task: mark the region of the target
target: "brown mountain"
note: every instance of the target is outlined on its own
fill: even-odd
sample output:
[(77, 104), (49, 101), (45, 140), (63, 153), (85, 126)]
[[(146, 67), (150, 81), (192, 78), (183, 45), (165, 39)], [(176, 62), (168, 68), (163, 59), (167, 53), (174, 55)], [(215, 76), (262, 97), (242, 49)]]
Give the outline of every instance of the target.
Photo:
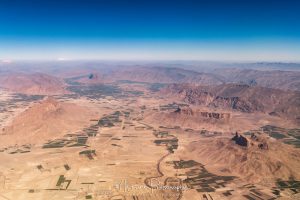
[(269, 181), (279, 179), (287, 180), (291, 178), (298, 179), (300, 178), (299, 167), (300, 169), (300, 151), (290, 146), (277, 141), (265, 138), (261, 140), (255, 139), (255, 141), (248, 138), (248, 146), (246, 147), (241, 146), (229, 138), (209, 138), (193, 142), (186, 146), (188, 152), (204, 164), (208, 166), (218, 166), (220, 170), (229, 172), (252, 182)]
[(55, 138), (71, 132), (80, 130), (83, 126), (87, 125), (91, 122), (89, 121), (95, 114), (85, 107), (70, 103), (59, 102), (52, 98), (48, 98), (40, 102), (35, 103), (34, 105), (16, 117), (8, 127), (5, 127), (0, 136), (0, 140), (3, 145), (14, 144), (37, 143), (43, 142), (49, 139)]
[(179, 126), (185, 128), (201, 129), (203, 126), (208, 127), (213, 126), (214, 128), (218, 127), (219, 128), (223, 128), (229, 124), (231, 117), (230, 113), (226, 112), (209, 111), (209, 110), (204, 108), (200, 109), (187, 107), (178, 107), (178, 109), (158, 112), (149, 111), (145, 111), (144, 115), (144, 119), (147, 123), (154, 124), (158, 124), (163, 125), (169, 127)]
[(60, 79), (46, 74), (38, 73), (29, 74), (21, 73), (10, 73), (8, 74), (2, 74), (0, 77), (0, 87), (7, 89), (14, 92), (29, 94), (42, 95), (50, 95), (66, 93), (64, 81)]
[(178, 68), (158, 67), (130, 67), (132, 68), (120, 69), (115, 71), (110, 74), (107, 78), (107, 80), (114, 80), (112, 81), (121, 80), (125, 80), (141, 82), (158, 83), (189, 83), (207, 85), (214, 85), (224, 83), (218, 76), (212, 74), (206, 73), (202, 73)]
[(194, 86), (186, 84), (173, 84), (161, 90), (161, 94), (174, 96), (188, 103), (198, 105), (202, 105), (215, 108), (219, 108), (244, 112), (263, 112), (271, 115), (275, 115), (294, 120), (300, 123), (300, 92), (286, 91), (256, 86), (252, 86), (240, 84), (225, 84), (214, 86)]
[(232, 83), (234, 82), (239, 83), (243, 83), (253, 85), (258, 85), (264, 87), (274, 88), (286, 90), (295, 90), (300, 91), (300, 71), (291, 71), (269, 70), (256, 70), (252, 69), (230, 68), (222, 69), (216, 69), (213, 73), (219, 76), (228, 83)]

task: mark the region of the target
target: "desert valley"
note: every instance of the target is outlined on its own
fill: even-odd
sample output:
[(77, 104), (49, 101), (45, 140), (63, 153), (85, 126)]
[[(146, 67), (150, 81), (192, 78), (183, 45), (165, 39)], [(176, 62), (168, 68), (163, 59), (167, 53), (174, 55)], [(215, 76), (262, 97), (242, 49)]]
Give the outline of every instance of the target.
[[(78, 62), (64, 61), (52, 63), (31, 62), (19, 63), (1, 63), (0, 74), (0, 195), (0, 200), (25, 199), (74, 199), (148, 200), (152, 199), (183, 200), (201, 199), (206, 200), (243, 200), (300, 199), (300, 77), (299, 64), (279, 63), (256, 63), (241, 67), (237, 64), (230, 66), (199, 67), (200, 64), (133, 63)], [(286, 65), (287, 70), (278, 70), (277, 65)]]

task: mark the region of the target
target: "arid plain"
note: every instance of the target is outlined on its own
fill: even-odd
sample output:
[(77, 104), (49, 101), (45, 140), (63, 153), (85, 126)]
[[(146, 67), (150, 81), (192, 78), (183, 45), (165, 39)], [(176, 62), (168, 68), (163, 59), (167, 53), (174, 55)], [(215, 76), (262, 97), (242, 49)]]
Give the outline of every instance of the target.
[[(300, 199), (300, 131), (299, 127), (300, 111), (299, 79), (290, 77), (300, 77), (299, 71), (288, 72), (270, 69), (268, 74), (252, 70), (253, 77), (243, 77), (242, 69), (234, 69), (228, 74), (229, 69), (220, 69), (208, 72), (201, 72), (181, 68), (141, 66), (119, 68), (106, 72), (101, 68), (53, 68), (47, 67), (43, 70), (32, 68), (30, 72), (24, 72), (21, 67), (15, 66), (14, 71), (9, 67), (0, 74), (0, 102), (1, 106), (0, 121), (1, 128), (0, 141), (0, 199), (121, 199), (144, 200), (156, 199), (185, 200), (199, 199), (208, 200), (231, 199), (241, 200), (290, 199)], [(235, 78), (230, 77), (233, 73), (237, 74)]]

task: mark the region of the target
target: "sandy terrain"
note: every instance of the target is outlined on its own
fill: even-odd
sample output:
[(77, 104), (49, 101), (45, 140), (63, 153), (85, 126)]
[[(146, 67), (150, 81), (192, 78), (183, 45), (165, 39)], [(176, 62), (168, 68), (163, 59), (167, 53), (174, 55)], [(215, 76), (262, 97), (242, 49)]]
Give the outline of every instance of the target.
[[(236, 131), (243, 133), (247, 131), (262, 131), (262, 126), (272, 125), (288, 129), (296, 128), (293, 124), (280, 118), (259, 113), (250, 114), (232, 111), (229, 120), (206, 119), (174, 113), (176, 105), (182, 103), (170, 98), (165, 98), (144, 88), (140, 84), (130, 88), (127, 83), (119, 86), (123, 91), (107, 95), (105, 91), (79, 96), (58, 95), (52, 98), (29, 101), (22, 106), (23, 111), (12, 110), (12, 119), (3, 118), (4, 132), (0, 137), (0, 199), (130, 199), (137, 200), (164, 199), (181, 200), (204, 199), (214, 200), (225, 199), (266, 199), (281, 198), (294, 199), (299, 191), (299, 169), (299, 151), (294, 146), (285, 144), (281, 141), (265, 136), (266, 132), (260, 133), (268, 139), (269, 150), (261, 150), (255, 147), (244, 148), (234, 143), (231, 139)], [(193, 107), (208, 112), (226, 112), (223, 110), (212, 110), (202, 107)], [(282, 163), (278, 173), (274, 174), (274, 167), (278, 162)], [(1, 94), (3, 101), (8, 102), (14, 98)], [(263, 159), (259, 162), (261, 168), (251, 164), (256, 159)], [(244, 164), (239, 157), (247, 155), (249, 160)], [(144, 93), (130, 93), (133, 88)], [(286, 187), (279, 186), (285, 183)], [(267, 177), (261, 177), (266, 173)]]

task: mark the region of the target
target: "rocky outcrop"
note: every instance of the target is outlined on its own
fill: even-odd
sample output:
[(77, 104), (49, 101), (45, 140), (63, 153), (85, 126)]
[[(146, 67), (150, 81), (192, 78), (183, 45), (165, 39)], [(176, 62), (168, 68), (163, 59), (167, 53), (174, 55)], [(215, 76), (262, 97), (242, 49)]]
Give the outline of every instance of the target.
[(248, 146), (248, 141), (244, 136), (240, 135), (236, 132), (235, 136), (231, 139), (234, 141), (235, 141), (235, 143), (241, 146), (246, 147)]
[(203, 117), (207, 118), (222, 119), (230, 119), (230, 113), (224, 113), (208, 112), (200, 112), (200, 115)]
[(173, 112), (181, 114), (189, 115), (193, 116), (194, 115), (194, 111), (189, 107), (184, 108), (178, 107), (176, 111)]
[(188, 84), (173, 84), (161, 90), (161, 94), (177, 98), (189, 104), (205, 106), (213, 108), (219, 108), (223, 109), (250, 113), (257, 112), (262, 112), (273, 116), (277, 116), (292, 120), (295, 122), (300, 124), (300, 92), (284, 91), (275, 89), (239, 84), (226, 84), (215, 86), (196, 86)]
[(180, 114), (193, 116), (201, 118), (221, 119), (230, 119), (230, 113), (224, 113), (212, 112), (202, 111), (198, 109), (197, 110), (193, 110), (189, 107), (185, 107), (183, 108), (179, 107), (175, 112)]
[(250, 144), (253, 146), (257, 146), (259, 149), (264, 150), (268, 150), (269, 148), (269, 146), (267, 142), (267, 139), (261, 136), (256, 135), (255, 133), (251, 133), (251, 138), (250, 136), (251, 142)]

